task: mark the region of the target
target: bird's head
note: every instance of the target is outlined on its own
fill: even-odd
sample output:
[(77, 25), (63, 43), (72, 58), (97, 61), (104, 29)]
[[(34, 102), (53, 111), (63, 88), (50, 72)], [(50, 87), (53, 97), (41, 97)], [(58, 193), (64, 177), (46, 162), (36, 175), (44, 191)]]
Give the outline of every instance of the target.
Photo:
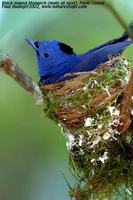
[(59, 41), (51, 40), (37, 41), (30, 39), (28, 39), (27, 42), (33, 47), (36, 52), (37, 57), (38, 69), (39, 76), (42, 78), (43, 77), (46, 79), (56, 76), (58, 77), (64, 75), (65, 73), (69, 73), (71, 68), (76, 64), (77, 60), (77, 56), (73, 51), (73, 49), (69, 46)]

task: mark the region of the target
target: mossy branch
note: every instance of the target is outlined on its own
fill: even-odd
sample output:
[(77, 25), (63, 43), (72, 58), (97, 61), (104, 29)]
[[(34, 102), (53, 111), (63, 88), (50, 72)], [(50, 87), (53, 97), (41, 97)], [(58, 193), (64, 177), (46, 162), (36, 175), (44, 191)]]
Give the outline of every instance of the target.
[(14, 60), (7, 55), (2, 53), (0, 53), (0, 71), (8, 75), (12, 78), (27, 91), (31, 95), (32, 95), (35, 101), (35, 103), (39, 106), (43, 105), (43, 100), (41, 92), (37, 83), (28, 75), (18, 66)]

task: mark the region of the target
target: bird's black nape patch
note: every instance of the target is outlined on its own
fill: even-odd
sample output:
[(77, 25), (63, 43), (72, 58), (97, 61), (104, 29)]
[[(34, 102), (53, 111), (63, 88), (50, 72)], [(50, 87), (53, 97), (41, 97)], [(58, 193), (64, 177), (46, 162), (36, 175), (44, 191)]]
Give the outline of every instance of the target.
[(69, 54), (73, 54), (74, 52), (73, 53), (73, 48), (61, 42), (59, 43), (59, 47), (64, 53)]

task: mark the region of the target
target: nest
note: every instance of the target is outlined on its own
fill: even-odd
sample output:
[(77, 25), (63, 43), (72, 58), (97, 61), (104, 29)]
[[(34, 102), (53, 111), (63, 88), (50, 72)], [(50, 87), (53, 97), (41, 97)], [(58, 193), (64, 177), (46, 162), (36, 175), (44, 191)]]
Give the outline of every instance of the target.
[(67, 140), (67, 147), (69, 151), (69, 157), (72, 173), (75, 179), (75, 184), (73, 187), (69, 186), (70, 196), (78, 200), (84, 200), (95, 199), (102, 200), (106, 198), (113, 197), (114, 192), (118, 198), (120, 194), (122, 199), (131, 198), (133, 194), (133, 182), (132, 178), (133, 172), (133, 160), (132, 117), (133, 113), (132, 108), (133, 80), (132, 69), (130, 63), (120, 56), (118, 56), (109, 59), (109, 61), (101, 65), (94, 71), (86, 73), (77, 73), (75, 78), (57, 83), (53, 84), (45, 85), (40, 84), (40, 87), (43, 93), (44, 101), (46, 102), (44, 110), (47, 116), (54, 120), (60, 125)]

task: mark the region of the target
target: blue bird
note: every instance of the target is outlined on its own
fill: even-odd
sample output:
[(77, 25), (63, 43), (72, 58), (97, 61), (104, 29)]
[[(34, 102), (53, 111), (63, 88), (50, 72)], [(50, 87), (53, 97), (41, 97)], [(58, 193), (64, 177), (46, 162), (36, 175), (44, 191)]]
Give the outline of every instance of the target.
[[(107, 42), (101, 45), (82, 54), (76, 54), (73, 50), (73, 48), (59, 41), (54, 40), (50, 40), (36, 41), (31, 39), (27, 39), (27, 42), (33, 47), (36, 52), (38, 68), (38, 72), (40, 79), (41, 83), (46, 84), (54, 83), (57, 82), (73, 78), (76, 76), (72, 74), (73, 75), (63, 77), (67, 73), (86, 72), (94, 70), (98, 65), (107, 61), (109, 54), (113, 56), (124, 51), (124, 49), (128, 47), (133, 41), (132, 40), (128, 35), (129, 34), (124, 33), (121, 37), (115, 39)], [(132, 31), (133, 31), (133, 21), (129, 26)]]

